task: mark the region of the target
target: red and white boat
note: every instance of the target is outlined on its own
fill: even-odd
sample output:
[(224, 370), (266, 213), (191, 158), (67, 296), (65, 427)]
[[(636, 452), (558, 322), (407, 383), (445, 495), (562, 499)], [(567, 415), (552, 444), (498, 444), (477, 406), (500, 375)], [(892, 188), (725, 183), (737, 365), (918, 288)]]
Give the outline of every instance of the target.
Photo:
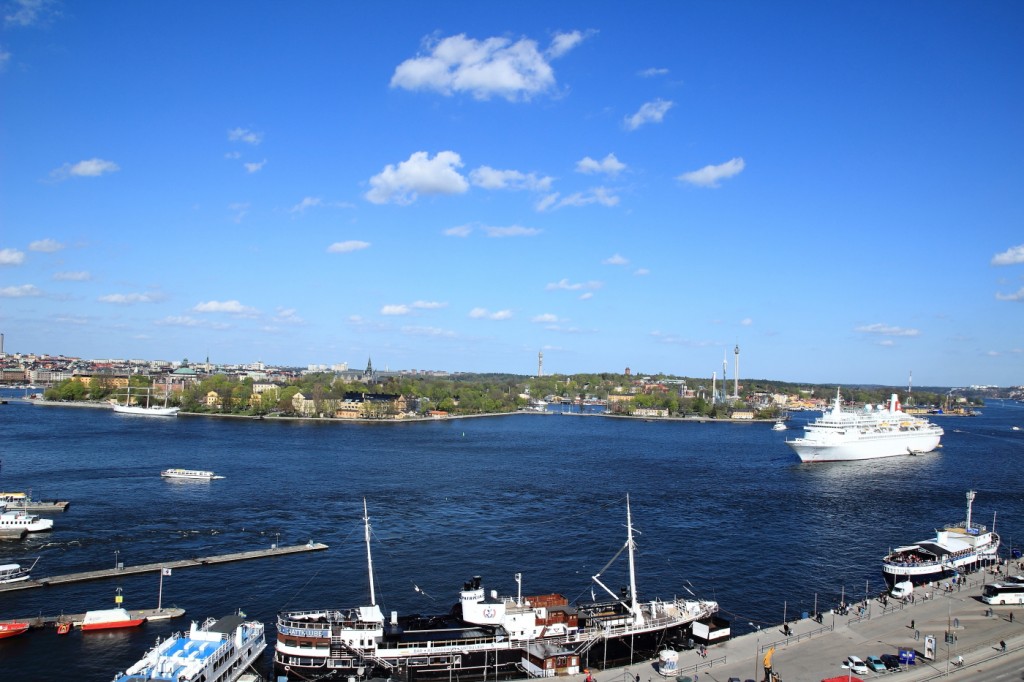
[(85, 613), (81, 626), (82, 631), (135, 627), (143, 623), (145, 618), (133, 618), (129, 612), (123, 608), (89, 611)]
[(30, 628), (29, 623), (25, 622), (5, 622), (0, 624), (0, 638), (4, 638), (13, 637), (24, 633)]

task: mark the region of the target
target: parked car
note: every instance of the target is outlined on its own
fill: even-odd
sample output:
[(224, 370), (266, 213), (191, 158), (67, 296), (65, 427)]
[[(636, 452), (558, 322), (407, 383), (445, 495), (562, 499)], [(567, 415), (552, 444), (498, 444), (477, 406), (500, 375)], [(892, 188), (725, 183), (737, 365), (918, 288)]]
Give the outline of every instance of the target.
[(900, 670), (901, 666), (898, 655), (893, 654), (884, 654), (880, 657), (887, 670), (891, 671)]
[(880, 672), (886, 672), (887, 668), (884, 662), (878, 656), (869, 656), (865, 659), (865, 663), (870, 670), (877, 673)]
[(857, 656), (851, 655), (847, 657), (846, 666), (856, 674), (867, 674), (870, 672), (868, 666)]

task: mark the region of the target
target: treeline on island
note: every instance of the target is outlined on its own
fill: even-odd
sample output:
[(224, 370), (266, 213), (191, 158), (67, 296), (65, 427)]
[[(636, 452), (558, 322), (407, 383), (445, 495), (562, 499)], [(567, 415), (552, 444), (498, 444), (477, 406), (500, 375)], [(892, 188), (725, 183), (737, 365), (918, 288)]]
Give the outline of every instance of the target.
[[(775, 397), (787, 396), (792, 400), (832, 400), (836, 385), (813, 385), (754, 379), (742, 381), (738, 399), (713, 401), (710, 379), (662, 375), (635, 376), (607, 373), (535, 377), (507, 374), (456, 374), (445, 377), (406, 375), (374, 377), (369, 380), (344, 381), (333, 373), (308, 373), (283, 385), (269, 385), (250, 378), (214, 373), (171, 393), (166, 398), (186, 412), (249, 415), (307, 416), (296, 408), (298, 394), (318, 407), (356, 396), (402, 396), (406, 413), (423, 414), (440, 411), (454, 416), (513, 412), (529, 407), (532, 401), (551, 399), (563, 402), (606, 401), (608, 412), (627, 415), (641, 411), (658, 410), (669, 416), (727, 417), (737, 410), (752, 412), (755, 419), (775, 419), (788, 408)], [(46, 390), (43, 398), (58, 401), (124, 401), (128, 395), (164, 402), (163, 388), (154, 389), (153, 378), (143, 375), (130, 375), (127, 388), (109, 377), (95, 376), (88, 379), (68, 379)], [(900, 388), (872, 386), (842, 386), (841, 391), (845, 404), (883, 404), (893, 392), (899, 394), (905, 406), (947, 407), (952, 391), (917, 389), (910, 397)], [(982, 405), (981, 396), (968, 396), (969, 405)], [(383, 419), (396, 416), (387, 410), (373, 413)], [(314, 414), (323, 415), (325, 410), (313, 409)]]

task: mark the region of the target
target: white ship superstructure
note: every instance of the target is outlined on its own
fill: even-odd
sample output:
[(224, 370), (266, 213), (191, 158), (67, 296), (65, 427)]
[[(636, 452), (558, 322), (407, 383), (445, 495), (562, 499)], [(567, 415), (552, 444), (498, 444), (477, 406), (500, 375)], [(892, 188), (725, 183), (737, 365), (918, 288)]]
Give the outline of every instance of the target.
[(926, 453), (938, 447), (943, 432), (942, 428), (925, 419), (902, 412), (897, 394), (892, 394), (887, 406), (874, 407), (870, 405), (854, 410), (844, 410), (838, 389), (832, 408), (825, 411), (822, 416), (805, 426), (804, 436), (785, 441), (796, 453), (803, 462), (817, 462), (859, 460)]
[(201, 627), (194, 621), (188, 633), (175, 634), (160, 642), (126, 672), (115, 677), (115, 682), (159, 681), (164, 682), (233, 682), (240, 679), (254, 664), (266, 646), (264, 625), (257, 621), (246, 621), (244, 615), (230, 615), (217, 620), (210, 618)]

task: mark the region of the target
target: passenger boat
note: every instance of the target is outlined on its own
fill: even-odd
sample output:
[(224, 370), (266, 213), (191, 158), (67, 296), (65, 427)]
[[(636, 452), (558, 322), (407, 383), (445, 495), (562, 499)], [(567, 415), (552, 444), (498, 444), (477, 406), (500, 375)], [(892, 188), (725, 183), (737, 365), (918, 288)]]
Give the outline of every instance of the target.
[(29, 493), (21, 492), (7, 492), (0, 492), (0, 506), (5, 505), (10, 510), (54, 512), (61, 512), (65, 511), (70, 502), (59, 500), (34, 500)]
[[(364, 528), (370, 589), (368, 605), (351, 608), (285, 611), (278, 614), (274, 661), (276, 674), (291, 679), (345, 679), (356, 676), (388, 677), (397, 682), (494, 680), (557, 675), (574, 675), (589, 667), (607, 668), (649, 660), (666, 648), (681, 648), (688, 639), (698, 639), (694, 624), (712, 621), (719, 607), (715, 601), (678, 599), (640, 601), (636, 586), (633, 531), (628, 496), (626, 544), (592, 581), (611, 597), (572, 606), (560, 593), (522, 597), (521, 573), (515, 575), (519, 596), (499, 597), (496, 591), (486, 593), (479, 575), (464, 584), (459, 600), (447, 614), (432, 616), (399, 616), (395, 611), (386, 619), (375, 597), (369, 521), (364, 500)], [(601, 577), (625, 551), (628, 556), (628, 587), (617, 593), (606, 587)], [(714, 627), (715, 641), (729, 637), (729, 628)]]
[(165, 393), (163, 406), (153, 405), (151, 396), (148, 389), (136, 389), (143, 391), (144, 395), (142, 398), (135, 397), (134, 403), (131, 394), (131, 388), (127, 387), (124, 404), (120, 403), (114, 398), (111, 402), (111, 406), (114, 412), (125, 414), (148, 416), (173, 417), (179, 412), (180, 408), (175, 406), (169, 406), (167, 402), (168, 397)]
[(11, 622), (4, 622), (0, 623), (0, 639), (12, 637), (22, 634), (28, 630), (30, 626), (30, 624), (26, 622), (19, 622), (13, 621)]
[(142, 624), (146, 618), (133, 618), (129, 612), (123, 608), (113, 608), (86, 612), (80, 625), (83, 631), (136, 627)]
[(38, 556), (33, 564), (27, 568), (22, 567), (20, 564), (12, 563), (0, 565), (0, 584), (12, 583), (29, 580), (31, 571), (39, 560)]
[(0, 531), (20, 531), (35, 532), (51, 530), (53, 526), (53, 520), (39, 517), (38, 515), (30, 514), (20, 510), (5, 511), (3, 505), (0, 505)]
[(213, 471), (199, 470), (194, 470), (178, 468), (172, 468), (161, 471), (161, 476), (165, 478), (174, 479), (201, 480), (206, 481), (225, 478), (224, 476), (216, 475)]
[(974, 490), (966, 492), (967, 508), (965, 520), (945, 525), (934, 537), (908, 545), (895, 548), (883, 558), (883, 576), (889, 589), (893, 590), (897, 584), (909, 583), (916, 585), (947, 579), (955, 575), (971, 572), (998, 560), (999, 536), (982, 525), (972, 522), (972, 505), (976, 495)]
[(193, 622), (188, 633), (176, 633), (160, 642), (125, 672), (115, 676), (114, 682), (140, 682), (144, 680), (160, 680), (168, 682), (234, 682), (240, 679), (259, 657), (266, 647), (264, 623), (246, 620), (243, 613), (217, 619), (209, 618), (201, 626)]
[(802, 462), (816, 462), (861, 460), (931, 452), (939, 446), (943, 429), (924, 418), (906, 414), (902, 410), (897, 394), (893, 393), (887, 405), (875, 408), (869, 405), (857, 410), (844, 410), (838, 389), (832, 408), (804, 427), (804, 436), (785, 441), (795, 452)]

